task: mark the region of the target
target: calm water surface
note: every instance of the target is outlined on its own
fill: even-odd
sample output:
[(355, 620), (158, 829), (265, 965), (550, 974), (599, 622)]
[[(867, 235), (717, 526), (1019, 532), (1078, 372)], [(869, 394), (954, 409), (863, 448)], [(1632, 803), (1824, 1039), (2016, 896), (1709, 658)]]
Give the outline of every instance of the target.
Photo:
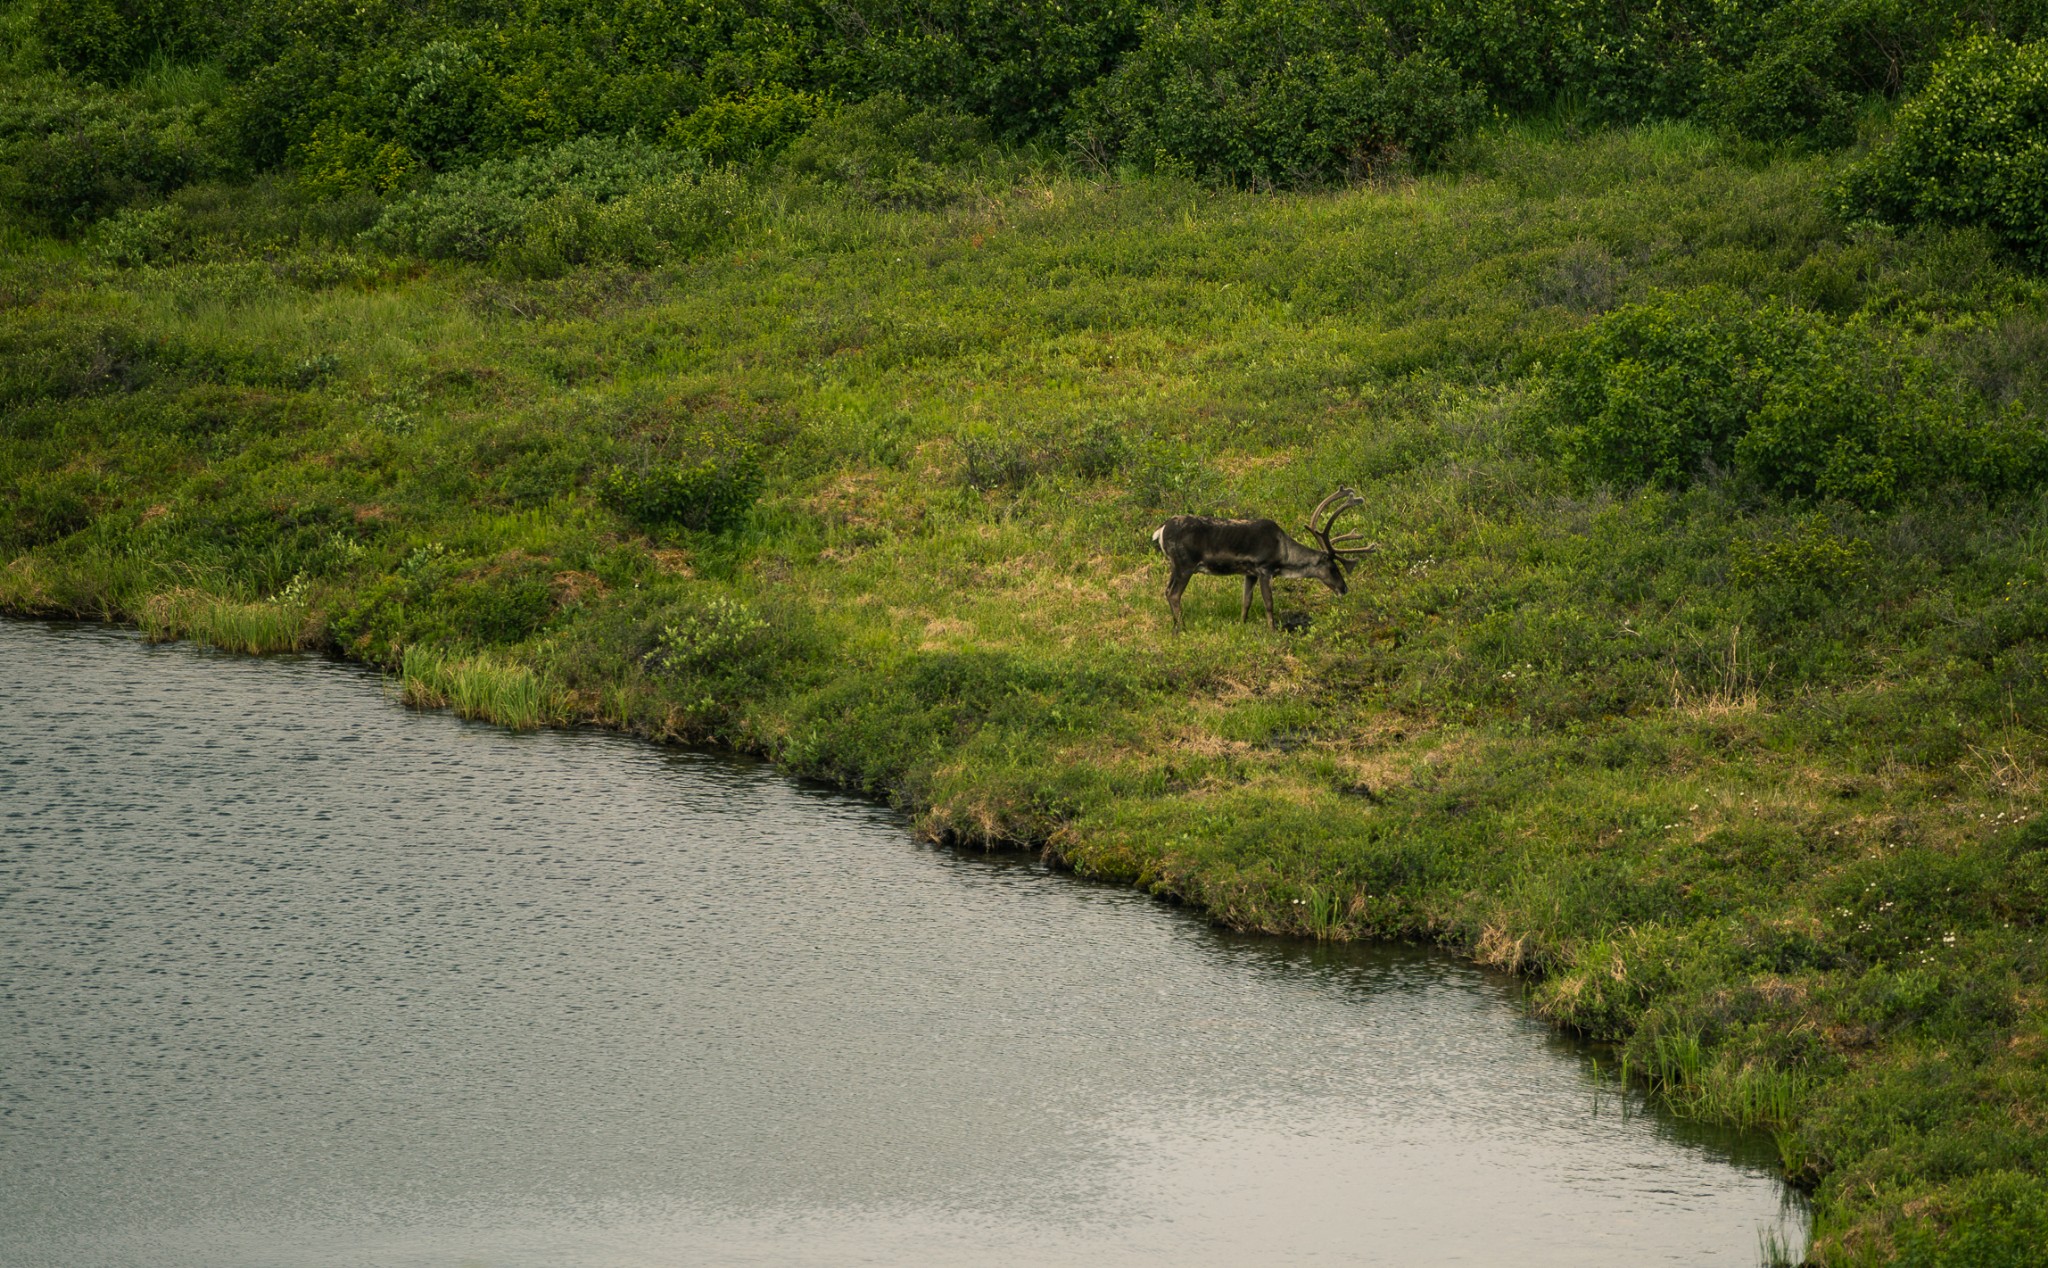
[(1130, 891), (918, 845), (889, 811), (797, 785), (769, 769), (588, 734), (514, 735), (398, 708), (374, 677), (321, 662), (242, 660), (97, 629), (0, 623), (0, 1262), (10, 1266), (908, 1264), (1756, 1264), (1762, 1228), (1798, 1241), (1804, 1219), (1771, 1176), (1768, 1143), (1691, 1130), (1596, 1093), (1585, 1056), (1520, 1016), (1514, 985), (1437, 954), (1396, 947), (1335, 951), (1227, 936)]

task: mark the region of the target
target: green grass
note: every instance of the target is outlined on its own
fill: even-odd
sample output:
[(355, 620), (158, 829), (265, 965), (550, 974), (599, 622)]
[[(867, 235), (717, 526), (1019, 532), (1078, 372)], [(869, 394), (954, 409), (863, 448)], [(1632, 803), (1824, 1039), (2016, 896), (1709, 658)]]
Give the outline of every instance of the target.
[(319, 640), (307, 603), (297, 596), (283, 595), (265, 602), (240, 603), (188, 589), (175, 589), (151, 595), (136, 615), (139, 624), (150, 641), (189, 640), (232, 651), (255, 655), (303, 650)]
[[(587, 267), (550, 280), (375, 255), (282, 185), (181, 196), (208, 229), (185, 259), (118, 269), (71, 245), (24, 239), (2, 264), (0, 608), (121, 619), (210, 640), (300, 595), (311, 642), (401, 671), (408, 699), (518, 726), (579, 722), (745, 749), (900, 804), (935, 838), (1043, 850), (1083, 874), (1144, 886), (1238, 928), (1322, 938), (1428, 938), (1526, 975), (1542, 1016), (1623, 1045), (1632, 1075), (1689, 1114), (1777, 1130), (1791, 1175), (1813, 1191), (1822, 1262), (1987, 1263), (2040, 1232), (2048, 1105), (2047, 855), (2033, 829), (2048, 771), (2048, 504), (1944, 489), (1882, 513), (1784, 501), (1723, 478), (1672, 491), (1577, 486), (1524, 440), (1557, 341), (1618, 304), (1707, 282), (1880, 326), (1990, 399), (2040, 418), (2048, 402), (2048, 301), (1980, 235), (1845, 227), (1826, 210), (1839, 160), (1733, 154), (1677, 125), (1564, 140), (1516, 130), (1485, 137), (1450, 175), (1272, 197), (995, 164), (943, 209), (882, 211), (808, 185), (762, 182), (757, 224), (732, 249), (656, 271)], [(1279, 606), (1310, 618), (1304, 635), (1238, 624), (1235, 582), (1198, 578), (1173, 637), (1150, 531), (1175, 511), (1271, 515), (1291, 525), (1339, 482), (1366, 494), (1358, 524), (1381, 544), (1344, 597), (1283, 581)], [(596, 496), (611, 469), (689, 456), (705, 436), (757, 446), (767, 489), (742, 527), (720, 535), (636, 527)]]
[(558, 696), (541, 677), (526, 665), (505, 662), (486, 655), (453, 658), (416, 645), (406, 649), (400, 664), (401, 696), (405, 703), (416, 708), (451, 708), (460, 717), (491, 722), (515, 730), (527, 730), (567, 721)]

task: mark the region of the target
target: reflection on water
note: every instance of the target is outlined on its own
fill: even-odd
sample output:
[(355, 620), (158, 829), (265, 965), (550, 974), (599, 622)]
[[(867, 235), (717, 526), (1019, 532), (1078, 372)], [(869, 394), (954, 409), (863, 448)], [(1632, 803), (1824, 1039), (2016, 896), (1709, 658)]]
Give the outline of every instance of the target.
[(1758, 1144), (1596, 1104), (1584, 1057), (1518, 1014), (1514, 985), (1439, 954), (1404, 948), (1319, 949), (1225, 935), (1129, 891), (916, 845), (889, 811), (795, 785), (769, 769), (589, 734), (513, 735), (396, 708), (370, 676), (316, 661), (239, 660), (98, 629), (0, 624), (0, 1260), (17, 1265), (1313, 1264), (1755, 1264), (1760, 1228), (1802, 1229)]

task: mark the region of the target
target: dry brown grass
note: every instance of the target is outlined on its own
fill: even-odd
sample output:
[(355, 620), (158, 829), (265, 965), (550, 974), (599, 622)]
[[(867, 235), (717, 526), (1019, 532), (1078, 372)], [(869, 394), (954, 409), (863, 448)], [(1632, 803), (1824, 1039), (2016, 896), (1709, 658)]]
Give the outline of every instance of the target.
[(1489, 924), (1484, 926), (1473, 954), (1478, 963), (1518, 974), (1528, 962), (1534, 947), (1533, 936), (1528, 934), (1511, 934), (1505, 924)]
[(51, 611), (56, 605), (56, 600), (41, 566), (34, 556), (22, 555), (13, 560), (0, 574), (0, 609), (17, 612), (38, 613)]

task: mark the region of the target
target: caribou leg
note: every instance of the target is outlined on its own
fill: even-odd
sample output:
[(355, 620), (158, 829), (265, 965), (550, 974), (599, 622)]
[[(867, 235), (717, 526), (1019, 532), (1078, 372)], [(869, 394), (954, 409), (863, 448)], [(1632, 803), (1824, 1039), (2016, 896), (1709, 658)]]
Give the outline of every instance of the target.
[(1248, 574), (1244, 578), (1243, 594), (1241, 608), (1241, 623), (1248, 622), (1253, 599), (1255, 580), (1253, 576)]
[[(1271, 578), (1268, 574), (1261, 572), (1258, 577), (1269, 626), (1269, 630), (1275, 628), (1275, 622), (1274, 603), (1270, 583)], [(1249, 579), (1248, 577), (1247, 594), (1247, 607), (1249, 604)]]
[(1172, 614), (1173, 626), (1176, 633), (1181, 632), (1183, 628), (1181, 608), (1181, 596), (1192, 574), (1183, 572), (1176, 568), (1170, 576), (1166, 591), (1166, 599)]

